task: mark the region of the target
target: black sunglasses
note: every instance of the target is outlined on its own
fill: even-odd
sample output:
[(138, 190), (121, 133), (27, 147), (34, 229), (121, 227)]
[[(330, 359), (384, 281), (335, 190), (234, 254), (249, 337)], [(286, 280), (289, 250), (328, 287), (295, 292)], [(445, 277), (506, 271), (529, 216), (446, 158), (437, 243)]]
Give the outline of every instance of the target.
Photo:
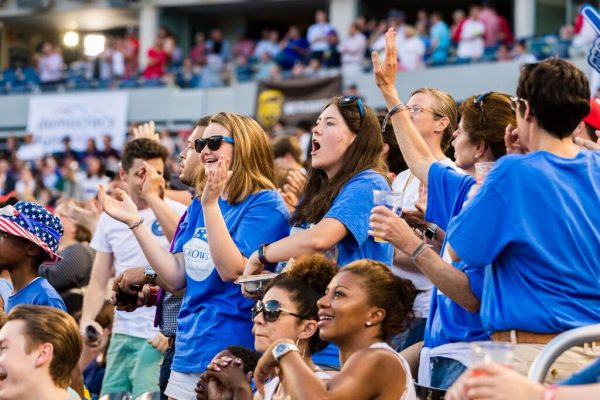
[(275, 322), (278, 318), (281, 312), (284, 312), (304, 320), (305, 316), (292, 312), (281, 307), (281, 303), (276, 300), (271, 300), (264, 302), (258, 300), (255, 305), (252, 309), (252, 320), (254, 320), (258, 314), (263, 313), (263, 318), (268, 322)]
[(475, 105), (479, 105), (480, 109), (481, 109), (484, 127), (484, 129), (487, 129), (487, 123), (484, 106), (484, 99), (490, 95), (493, 92), (489, 91), (487, 92), (482, 94), (475, 98), (473, 102)]
[(353, 96), (346, 96), (341, 99), (340, 104), (341, 106), (345, 106), (350, 105), (356, 101), (358, 107), (361, 120), (361, 124), (364, 119), (365, 115), (365, 113), (364, 106), (360, 97), (352, 95)]
[(217, 151), (221, 146), (223, 142), (228, 142), (226, 143), (234, 144), (234, 139), (227, 136), (218, 135), (216, 136), (212, 136), (206, 139), (201, 138), (194, 141), (194, 147), (195, 151), (199, 153), (208, 145), (208, 148), (212, 151)]

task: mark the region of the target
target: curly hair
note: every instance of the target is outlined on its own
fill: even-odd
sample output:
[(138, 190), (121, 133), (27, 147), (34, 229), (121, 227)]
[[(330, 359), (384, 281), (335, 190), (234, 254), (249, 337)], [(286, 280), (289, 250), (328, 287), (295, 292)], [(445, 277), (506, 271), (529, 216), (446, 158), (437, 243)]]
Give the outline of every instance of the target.
[[(337, 266), (335, 262), (321, 254), (312, 255), (299, 257), (288, 271), (282, 273), (269, 282), (266, 288), (265, 293), (272, 288), (279, 288), (289, 293), (291, 299), (297, 307), (298, 314), (303, 315), (305, 319), (318, 320), (318, 311), (317, 302), (325, 293), (328, 284), (337, 272)], [(309, 351), (313, 354), (325, 348), (327, 343), (321, 340), (317, 331), (309, 340)]]
[(361, 278), (364, 282), (363, 286), (365, 290), (369, 304), (372, 306), (384, 309), (386, 313), (385, 317), (381, 323), (381, 336), (384, 341), (389, 342), (393, 336), (406, 330), (410, 325), (414, 318), (413, 305), (418, 292), (414, 285), (411, 281), (395, 276), (387, 265), (377, 261), (366, 259), (362, 259), (350, 263), (343, 267), (340, 272), (349, 272)]

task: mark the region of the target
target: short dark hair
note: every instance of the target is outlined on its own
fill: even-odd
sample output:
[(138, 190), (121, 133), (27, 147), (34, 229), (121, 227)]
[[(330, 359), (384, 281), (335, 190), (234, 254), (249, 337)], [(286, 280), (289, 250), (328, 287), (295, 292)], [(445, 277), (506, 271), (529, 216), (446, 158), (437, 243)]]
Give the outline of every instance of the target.
[(239, 346), (230, 346), (224, 349), (224, 351), (228, 351), (234, 356), (242, 360), (242, 368), (244, 373), (253, 372), (261, 356), (261, 354), (245, 347)]
[(136, 139), (128, 143), (125, 147), (122, 159), (122, 167), (127, 173), (132, 166), (134, 159), (150, 160), (152, 159), (161, 158), (164, 162), (168, 156), (168, 153), (165, 147), (155, 140), (146, 138), (139, 138), (141, 139)]
[(194, 127), (199, 127), (197, 126), (206, 127), (209, 125), (211, 117), (211, 115), (207, 115), (198, 119), (194, 125)]
[(297, 163), (301, 163), (302, 159), (302, 149), (297, 139), (293, 136), (280, 136), (272, 140), (271, 144), (274, 154), (274, 158), (278, 158), (286, 156), (287, 154), (291, 154), (294, 159)]
[(55, 385), (65, 389), (69, 386), (72, 371), (77, 364), (82, 350), (82, 339), (76, 322), (73, 317), (61, 310), (52, 307), (32, 305), (18, 305), (7, 315), (7, 322), (14, 321), (23, 321), (25, 325), (26, 345), (25, 350), (28, 355), (36, 346), (45, 343), (50, 343), (53, 347), (53, 356), (49, 368), (50, 375)]
[[(408, 167), (404, 159), (396, 139), (392, 124), (388, 123), (383, 134), (383, 138), (384, 144), (388, 144), (388, 151), (386, 161), (387, 166), (390, 172), (397, 174), (409, 168)], [(381, 125), (383, 125), (384, 115), (378, 115), (378, 118)]]
[[(570, 136), (582, 119), (590, 113), (590, 91), (588, 79), (584, 73), (573, 64), (557, 57), (553, 57), (537, 63), (522, 65), (517, 90), (517, 96), (527, 100), (532, 114), (536, 119), (540, 127), (559, 139)], [(519, 107), (520, 116), (524, 116), (524, 108), (522, 103)]]

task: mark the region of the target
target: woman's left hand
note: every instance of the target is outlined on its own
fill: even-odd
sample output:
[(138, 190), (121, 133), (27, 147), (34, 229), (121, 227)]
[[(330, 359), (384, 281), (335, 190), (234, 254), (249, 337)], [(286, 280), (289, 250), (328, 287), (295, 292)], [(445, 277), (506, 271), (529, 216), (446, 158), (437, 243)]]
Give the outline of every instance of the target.
[(203, 206), (214, 205), (218, 203), (218, 198), (223, 195), (227, 184), (233, 172), (229, 171), (230, 159), (222, 155), (221, 155), (218, 160), (216, 169), (207, 172), (207, 181), (201, 196), (201, 202)]
[(411, 254), (421, 241), (420, 239), (416, 237), (413, 231), (405, 221), (391, 210), (384, 206), (376, 206), (371, 211), (369, 235), (382, 239), (388, 242), (398, 249), (407, 254)]
[(295, 344), (292, 340), (288, 339), (282, 339), (274, 342), (270, 345), (259, 360), (255, 369), (254, 374), (254, 380), (257, 388), (260, 394), (264, 396), (264, 386), (267, 380), (272, 376), (274, 368), (277, 367), (278, 363), (275, 359), (273, 355), (273, 349), (278, 345), (286, 342), (291, 344)]

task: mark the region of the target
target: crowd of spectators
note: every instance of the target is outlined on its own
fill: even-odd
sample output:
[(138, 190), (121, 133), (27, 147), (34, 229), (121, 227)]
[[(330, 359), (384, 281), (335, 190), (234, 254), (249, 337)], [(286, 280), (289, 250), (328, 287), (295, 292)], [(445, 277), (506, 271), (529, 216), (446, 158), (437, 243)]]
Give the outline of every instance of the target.
[[(418, 30), (402, 25), (402, 15), (394, 12), (392, 25), (372, 60), (374, 80), (387, 107), (378, 114), (359, 95), (333, 96), (313, 123), (266, 132), (253, 118), (224, 111), (200, 118), (188, 133), (157, 132), (153, 123), (130, 127), (124, 149), (114, 149), (109, 134), (99, 143), (90, 138), (84, 151), (75, 150), (66, 136), (60, 153), (38, 156), (32, 137), (9, 139), (0, 157), (0, 303), (9, 317), (0, 334), (0, 398), (73, 399), (108, 395), (141, 398), (157, 392), (164, 399), (382, 399), (417, 400), (413, 379), (422, 386), (446, 390), (451, 400), (475, 399), (552, 400), (598, 398), (600, 348), (596, 342), (571, 348), (557, 362), (545, 380), (555, 383), (590, 365), (564, 384), (596, 383), (572, 388), (534, 384), (523, 379), (537, 354), (561, 332), (600, 323), (600, 274), (597, 263), (600, 235), (594, 210), (600, 197), (600, 100), (591, 98), (588, 78), (575, 65), (556, 57), (537, 62), (524, 57), (515, 95), (490, 91), (473, 95), (458, 106), (451, 95), (435, 88), (417, 88), (402, 102), (396, 88), (398, 65), (419, 63), (410, 56)], [(472, 342), (510, 342), (513, 372), (500, 365), (476, 365), (468, 358)], [(327, 16), (319, 11), (305, 43), (305, 58), (327, 58)], [(472, 33), (486, 26), (472, 13), (457, 30), (468, 38), (462, 54), (471, 56), (489, 43), (483, 35), (475, 43)], [(199, 60), (220, 55), (229, 45), (216, 33), (195, 54)], [(374, 205), (373, 191), (402, 192), (400, 209)], [(301, 36), (291, 32), (290, 67), (297, 69)], [(154, 50), (179, 54), (166, 31)], [(353, 24), (346, 48), (368, 41)], [(158, 56), (145, 72), (156, 73), (163, 56)], [(350, 73), (358, 67), (352, 56), (345, 67)]]
[[(111, 36), (107, 37), (105, 50), (97, 56), (84, 58), (65, 67), (60, 47), (47, 42), (42, 45), (40, 53), (35, 58), (37, 68), (21, 66), (6, 70), (3, 75), (5, 91), (15, 92), (31, 90), (36, 87), (44, 89), (81, 89), (176, 85), (183, 88), (200, 88), (217, 87), (233, 82), (247, 82), (255, 79), (270, 80), (304, 77), (320, 77), (341, 73), (346, 77), (370, 71), (370, 51), (383, 52), (385, 31), (392, 26), (398, 33), (399, 71), (413, 71), (433, 66), (488, 61), (529, 61), (555, 54), (566, 57), (574, 29), (563, 28), (560, 36), (515, 41), (507, 18), (486, 1), (482, 6), (472, 5), (466, 14), (462, 9), (456, 10), (451, 17), (436, 11), (419, 10), (414, 18), (397, 9), (390, 10), (386, 19), (359, 17), (343, 32), (339, 32), (329, 23), (326, 11), (318, 10), (315, 14), (315, 21), (304, 33), (299, 26), (292, 25), (284, 33), (274, 29), (264, 28), (259, 38), (247, 37), (225, 38), (221, 29), (216, 28), (208, 32), (197, 32), (188, 51), (182, 48), (181, 41), (165, 27), (161, 27), (151, 48), (142, 50), (134, 30), (128, 30), (124, 37)], [(138, 66), (139, 51), (146, 51), (147, 65)]]

